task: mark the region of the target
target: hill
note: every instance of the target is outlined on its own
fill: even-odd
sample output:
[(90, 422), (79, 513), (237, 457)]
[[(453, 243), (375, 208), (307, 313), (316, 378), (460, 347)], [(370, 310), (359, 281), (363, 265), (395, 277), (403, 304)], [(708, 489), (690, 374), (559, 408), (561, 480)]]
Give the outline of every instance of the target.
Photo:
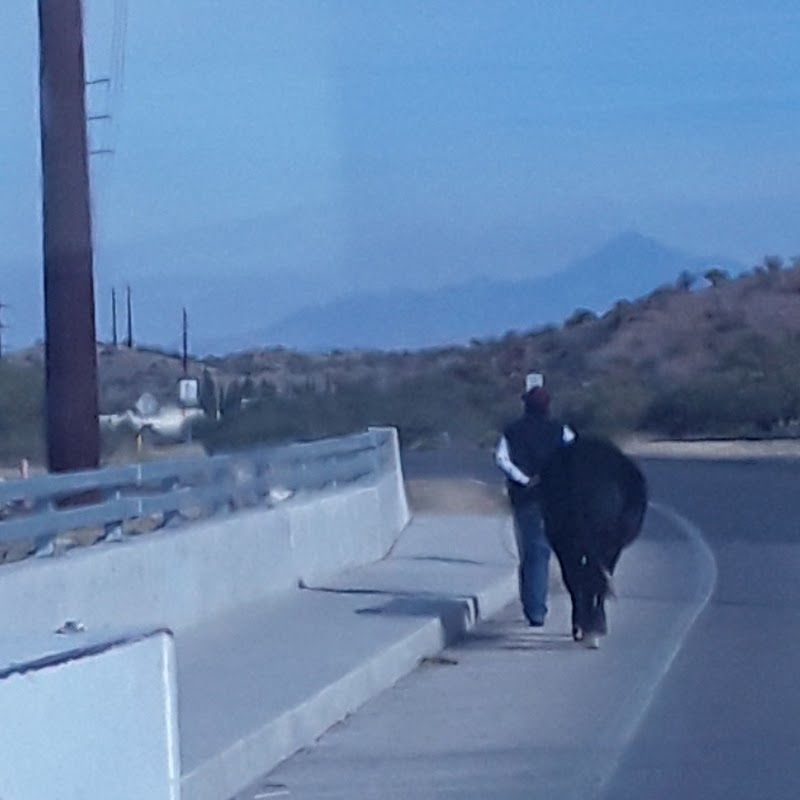
[(519, 410), (518, 396), (526, 370), (543, 370), (556, 399), (555, 409), (579, 429), (611, 433), (638, 431), (671, 436), (722, 435), (796, 435), (800, 411), (800, 367), (795, 356), (800, 346), (800, 264), (782, 270), (775, 261), (733, 281), (721, 269), (707, 273), (714, 284), (693, 291), (686, 276), (633, 302), (620, 301), (603, 315), (577, 310), (562, 324), (528, 332), (511, 332), (498, 339), (474, 340), (469, 346), (432, 349), (402, 354), (337, 354), (310, 369), (308, 387), (295, 392), (293, 404), (281, 395), (225, 422), (212, 439), (213, 444), (242, 444), (254, 438), (287, 435), (286, 425), (296, 436), (310, 436), (322, 431), (339, 432), (360, 422), (399, 424), (406, 446), (431, 446), (449, 443), (488, 445), (501, 424)]
[(294, 312), (276, 325), (253, 334), (254, 339), (308, 351), (363, 348), (410, 349), (447, 344), (467, 344), (472, 338), (501, 335), (509, 330), (525, 330), (559, 322), (579, 306), (601, 313), (620, 299), (632, 300), (686, 271), (701, 274), (713, 266), (738, 269), (730, 260), (692, 256), (635, 232), (629, 232), (616, 237), (595, 252), (550, 275), (513, 281), (485, 277), (427, 292), (400, 290), (351, 294), (334, 302)]
[[(721, 270), (711, 270), (697, 287), (687, 275), (634, 301), (619, 301), (603, 314), (577, 309), (561, 324), (484, 339), (474, 338), (470, 344), (402, 352), (338, 351), (323, 355), (273, 348), (190, 362), (190, 373), (200, 377), (205, 373), (229, 400), (221, 421), (207, 424), (197, 431), (212, 451), (262, 442), (331, 435), (379, 424), (399, 425), (405, 446), (427, 447), (452, 443), (487, 446), (503, 422), (516, 413), (524, 374), (533, 369), (544, 372), (555, 399), (555, 410), (581, 431), (638, 432), (669, 436), (731, 435), (770, 436), (797, 435), (800, 409), (800, 261), (785, 269), (774, 260), (734, 280)], [(142, 392), (149, 391), (162, 401), (174, 402), (182, 363), (176, 354), (100, 347), (101, 408), (107, 412), (129, 407)], [(16, 354), (9, 362), (40, 372), (41, 350)]]

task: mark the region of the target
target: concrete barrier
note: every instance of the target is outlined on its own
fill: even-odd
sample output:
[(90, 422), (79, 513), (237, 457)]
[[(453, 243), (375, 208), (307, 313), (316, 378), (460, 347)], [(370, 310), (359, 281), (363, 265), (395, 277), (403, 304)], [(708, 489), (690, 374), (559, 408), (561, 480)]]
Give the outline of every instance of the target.
[(15, 610), (7, 617), (8, 633), (52, 632), (67, 620), (78, 620), (90, 631), (106, 628), (167, 626), (177, 632), (192, 627), (236, 604), (249, 602), (255, 597), (290, 587), (296, 580), (292, 566), (287, 515), (274, 511), (244, 513), (171, 531), (158, 532), (120, 543), (110, 543), (71, 552), (57, 558), (31, 560), (5, 567), (0, 582), (0, 607)]
[[(0, 800), (106, 797), (157, 800), (177, 800), (179, 793), (178, 693), (173, 638), (194, 639), (212, 623), (255, 605), (270, 604), (299, 585), (311, 584), (345, 569), (370, 563), (385, 557), (409, 521), (396, 434), (393, 430), (376, 470), (365, 478), (325, 490), (300, 492), (276, 506), (205, 519), (197, 523), (4, 566), (0, 582), (0, 607), (6, 609), (0, 653), (0, 713), (4, 722), (0, 743)], [(103, 630), (158, 630), (146, 637), (109, 637)], [(69, 640), (53, 634), (68, 620), (83, 631)]]
[[(285, 510), (289, 521), (290, 545), (298, 578), (302, 584), (312, 584), (345, 569), (378, 560), (387, 554), (410, 518), (398, 465), (396, 470), (384, 475), (372, 485), (347, 492), (331, 493), (287, 506)], [(365, 530), (371, 533), (367, 536), (363, 535)]]
[(0, 796), (4, 800), (86, 800), (90, 798), (112, 798), (119, 800), (179, 800), (180, 784), (175, 658), (171, 633), (162, 630), (140, 635), (87, 635), (35, 637), (14, 641), (4, 636), (0, 651), (0, 659), (9, 665), (0, 670)]
[(409, 520), (395, 432), (389, 458), (374, 475), (343, 487), (296, 495), (277, 507), (247, 511), (209, 519), (172, 530), (163, 530), (124, 541), (73, 550), (56, 558), (33, 559), (4, 566), (0, 583), (0, 608), (13, 609), (4, 622), (4, 635), (52, 632), (67, 620), (79, 620), (89, 631), (104, 628), (148, 628), (166, 626), (177, 634), (302, 583), (310, 583), (346, 568), (377, 560), (385, 555)]

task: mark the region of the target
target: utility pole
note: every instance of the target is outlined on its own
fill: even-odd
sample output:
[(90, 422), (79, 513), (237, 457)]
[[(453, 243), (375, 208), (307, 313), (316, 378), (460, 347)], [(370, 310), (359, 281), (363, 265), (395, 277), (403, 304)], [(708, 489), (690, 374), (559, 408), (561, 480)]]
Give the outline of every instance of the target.
[(81, 0), (38, 0), (40, 49), (40, 83), (45, 321), (46, 415), (48, 465), (51, 472), (95, 468), (99, 465), (100, 445), (95, 314), (85, 91), (85, 73)]
[(188, 318), (185, 306), (182, 311), (182, 360), (183, 374), (184, 376), (188, 375)]
[(117, 310), (116, 291), (113, 287), (111, 291), (112, 299), (112, 341), (114, 350), (118, 348), (118, 339), (117, 316)]
[(126, 289), (127, 325), (127, 329), (126, 346), (129, 348), (133, 348), (133, 337), (132, 314), (132, 310), (131, 289), (129, 285)]

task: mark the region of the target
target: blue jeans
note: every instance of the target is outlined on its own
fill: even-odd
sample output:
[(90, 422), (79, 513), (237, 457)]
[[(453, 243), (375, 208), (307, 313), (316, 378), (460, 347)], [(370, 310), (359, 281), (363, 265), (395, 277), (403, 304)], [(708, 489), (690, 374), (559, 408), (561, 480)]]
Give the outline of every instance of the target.
[(547, 603), (549, 563), (551, 550), (545, 535), (539, 505), (534, 503), (513, 509), (519, 560), (519, 591), (525, 617), (530, 624), (539, 625), (543, 623), (548, 610)]

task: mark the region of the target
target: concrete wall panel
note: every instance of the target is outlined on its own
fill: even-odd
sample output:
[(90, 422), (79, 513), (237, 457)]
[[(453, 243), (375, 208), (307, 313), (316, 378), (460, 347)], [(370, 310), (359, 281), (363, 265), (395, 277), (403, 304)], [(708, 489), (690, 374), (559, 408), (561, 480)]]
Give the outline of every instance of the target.
[[(112, 638), (105, 640), (83, 634), (15, 642), (15, 667), (0, 670), (0, 797), (9, 800), (86, 800), (90, 798), (112, 798), (119, 800), (179, 800), (180, 777), (174, 648), (170, 633), (159, 631), (139, 637)], [(4, 659), (10, 643), (6, 641), (0, 655)]]
[(168, 627), (177, 632), (270, 594), (296, 586), (297, 579), (290, 549), (288, 522), (284, 515), (271, 511), (251, 511), (172, 530), (143, 535), (122, 543), (110, 543), (73, 551), (58, 557), (33, 559), (4, 567), (0, 588), (0, 606), (15, 611), (7, 617), (6, 632), (36, 633), (52, 632), (67, 620), (78, 620), (90, 630), (107, 627)]
[(391, 446), (383, 452), (380, 472), (363, 481), (335, 489), (297, 495), (274, 508), (258, 509), (212, 518), (171, 530), (139, 535), (121, 543), (108, 543), (73, 550), (59, 556), (31, 559), (2, 567), (0, 607), (14, 611), (5, 615), (4, 634), (52, 633), (67, 620), (78, 620), (89, 629), (166, 627), (178, 633), (302, 583), (311, 583), (344, 569), (378, 560), (386, 555), (409, 520), (396, 434), (391, 430)]
[(306, 584), (312, 584), (325, 576), (337, 573), (346, 568), (378, 560), (385, 555), (383, 528), (385, 523), (382, 517), (376, 486), (365, 486), (294, 503), (287, 507), (285, 512), (289, 521), (292, 551), (299, 580)]

